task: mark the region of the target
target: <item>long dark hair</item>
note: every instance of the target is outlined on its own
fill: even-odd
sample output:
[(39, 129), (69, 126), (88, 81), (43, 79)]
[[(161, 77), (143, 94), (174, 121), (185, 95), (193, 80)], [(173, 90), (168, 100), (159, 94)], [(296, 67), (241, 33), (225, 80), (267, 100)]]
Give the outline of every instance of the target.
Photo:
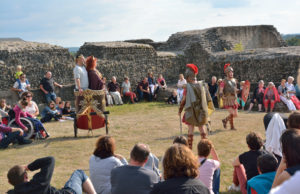
[(113, 156), (115, 151), (115, 139), (110, 136), (100, 136), (96, 143), (96, 147), (93, 154), (96, 156), (102, 158), (100, 159), (104, 159)]
[(300, 131), (296, 129), (287, 129), (282, 135), (280, 139), (281, 144), (282, 148), (282, 152), (286, 160), (287, 168), (298, 165), (300, 165)]

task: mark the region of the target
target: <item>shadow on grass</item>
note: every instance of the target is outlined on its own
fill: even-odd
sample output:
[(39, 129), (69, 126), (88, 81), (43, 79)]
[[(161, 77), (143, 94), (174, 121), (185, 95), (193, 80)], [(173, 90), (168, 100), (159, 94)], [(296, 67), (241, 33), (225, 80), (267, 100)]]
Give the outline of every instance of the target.
[(52, 143), (64, 141), (68, 141), (71, 140), (78, 141), (84, 139), (93, 138), (97, 138), (102, 135), (95, 135), (91, 136), (78, 136), (77, 138), (73, 137), (56, 137), (43, 140), (33, 140), (33, 143), (25, 145), (14, 145), (10, 147), (16, 149), (21, 149), (25, 147), (33, 146), (43, 144), (45, 148), (49, 146), (51, 142)]
[(147, 106), (152, 107), (157, 107), (161, 108), (172, 107), (179, 107), (176, 105), (171, 105), (164, 102), (153, 102)]

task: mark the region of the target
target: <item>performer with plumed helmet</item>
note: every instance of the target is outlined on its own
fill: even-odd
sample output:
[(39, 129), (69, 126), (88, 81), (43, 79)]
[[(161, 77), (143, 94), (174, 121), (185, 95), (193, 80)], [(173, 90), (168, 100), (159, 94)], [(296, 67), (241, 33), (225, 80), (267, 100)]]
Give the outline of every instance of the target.
[(226, 75), (225, 79), (221, 82), (220, 87), (220, 92), (219, 94), (221, 98), (222, 96), (224, 107), (228, 110), (229, 114), (226, 118), (222, 120), (224, 128), (226, 129), (228, 121), (230, 123), (231, 129), (232, 130), (237, 130), (234, 126), (233, 117), (237, 117), (238, 111), (238, 105), (239, 107), (237, 100), (237, 83), (235, 79), (234, 77), (233, 79), (233, 69), (229, 63), (226, 63), (224, 67), (224, 71)]
[(206, 134), (205, 130), (204, 125), (207, 124), (209, 114), (214, 110), (212, 100), (208, 90), (207, 84), (203, 81), (196, 81), (196, 76), (198, 73), (198, 69), (196, 65), (192, 64), (187, 64), (186, 66), (187, 68), (185, 74), (186, 80), (187, 78), (187, 83), (184, 87), (183, 98), (180, 104), (179, 111), (180, 116), (184, 108), (185, 113), (181, 121), (188, 125), (188, 145), (192, 150), (193, 139), (194, 127), (197, 126), (200, 132), (201, 138), (206, 138)]

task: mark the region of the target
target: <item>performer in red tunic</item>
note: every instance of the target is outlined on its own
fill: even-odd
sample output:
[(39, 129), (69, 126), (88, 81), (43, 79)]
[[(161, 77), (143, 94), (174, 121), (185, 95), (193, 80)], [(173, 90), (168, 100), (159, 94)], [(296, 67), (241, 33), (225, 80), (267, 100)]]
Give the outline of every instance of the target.
[(230, 65), (229, 63), (227, 64), (225, 64), (224, 69), (225, 75), (226, 73), (226, 78), (221, 82), (220, 87), (220, 92), (219, 94), (221, 98), (222, 96), (224, 108), (225, 107), (228, 110), (229, 114), (226, 118), (222, 120), (224, 128), (226, 129), (228, 121), (230, 122), (231, 130), (236, 130), (235, 126), (234, 128), (233, 118), (236, 117), (237, 117), (238, 111), (237, 111), (239, 104), (238, 106), (237, 97), (237, 83), (235, 79), (234, 77), (233, 79), (233, 69)]
[(185, 74), (186, 80), (187, 78), (187, 83), (184, 87), (183, 98), (180, 104), (179, 110), (179, 114), (181, 117), (181, 113), (185, 108), (185, 113), (182, 120), (184, 123), (188, 125), (188, 143), (190, 148), (192, 149), (193, 139), (194, 127), (197, 126), (199, 130), (200, 134), (202, 138), (206, 138), (206, 134), (205, 130), (204, 125), (207, 124), (209, 114), (211, 114), (214, 109), (211, 97), (209, 93), (207, 85), (202, 81), (196, 81), (196, 76), (198, 73), (198, 68), (193, 64), (187, 64), (187, 68)]

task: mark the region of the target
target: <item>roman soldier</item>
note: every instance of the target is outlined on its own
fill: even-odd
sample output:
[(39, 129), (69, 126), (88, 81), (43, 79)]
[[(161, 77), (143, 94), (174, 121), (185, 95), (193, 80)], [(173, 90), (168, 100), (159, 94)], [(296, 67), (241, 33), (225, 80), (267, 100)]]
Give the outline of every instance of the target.
[(233, 118), (236, 117), (237, 117), (237, 111), (239, 104), (238, 106), (237, 97), (237, 83), (235, 79), (233, 77), (233, 69), (230, 65), (229, 63), (224, 65), (224, 71), (226, 75), (225, 79), (221, 82), (220, 87), (220, 92), (219, 94), (222, 98), (224, 107), (228, 110), (229, 114), (226, 118), (222, 120), (223, 124), (223, 127), (226, 129), (228, 121), (230, 122), (231, 130), (236, 130), (235, 126), (234, 128)]
[(207, 84), (203, 81), (196, 81), (196, 76), (198, 73), (198, 69), (196, 65), (192, 64), (187, 64), (187, 68), (185, 74), (186, 80), (187, 78), (187, 83), (184, 87), (183, 98), (180, 104), (179, 111), (179, 116), (181, 116), (181, 112), (185, 109), (185, 113), (182, 119), (183, 122), (188, 125), (188, 140), (189, 148), (192, 149), (194, 127), (197, 126), (200, 132), (201, 138), (206, 138), (206, 134), (205, 130), (204, 125), (207, 124), (209, 114), (211, 114), (214, 109), (211, 97), (208, 90)]

